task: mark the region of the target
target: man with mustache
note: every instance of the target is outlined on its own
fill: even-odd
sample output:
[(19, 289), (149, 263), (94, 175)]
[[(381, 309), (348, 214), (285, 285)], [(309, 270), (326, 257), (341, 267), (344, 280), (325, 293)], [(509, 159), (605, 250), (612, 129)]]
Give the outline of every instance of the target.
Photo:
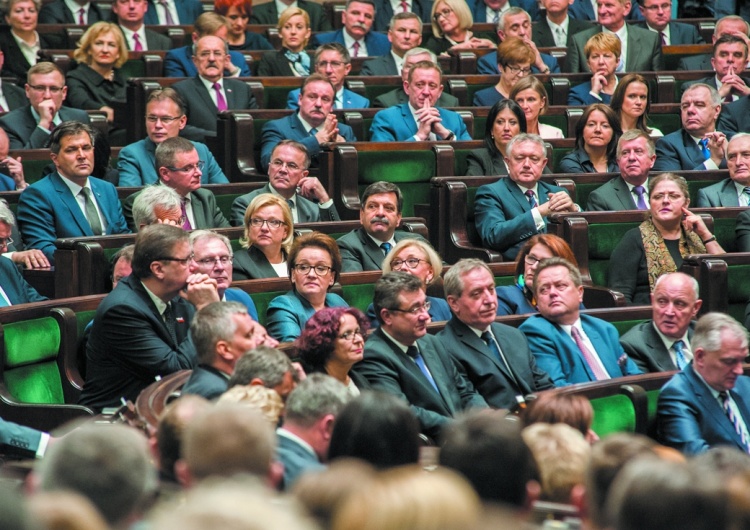
[(391, 46), (387, 37), (381, 33), (371, 31), (375, 18), (376, 7), (373, 0), (347, 0), (345, 11), (341, 15), (343, 25), (342, 29), (332, 32), (318, 34), (313, 38), (312, 47), (332, 42), (336, 42), (344, 46), (351, 57), (363, 57), (384, 55), (388, 53)]
[(365, 189), (361, 203), (360, 217), (361, 227), (343, 236), (337, 240), (342, 258), (342, 272), (352, 272), (382, 269), (382, 263), (386, 255), (395, 244), (403, 239), (413, 238), (424, 239), (417, 234), (396, 230), (401, 220), (401, 212), (403, 204), (403, 199), (400, 189), (393, 183), (380, 181), (370, 185)]

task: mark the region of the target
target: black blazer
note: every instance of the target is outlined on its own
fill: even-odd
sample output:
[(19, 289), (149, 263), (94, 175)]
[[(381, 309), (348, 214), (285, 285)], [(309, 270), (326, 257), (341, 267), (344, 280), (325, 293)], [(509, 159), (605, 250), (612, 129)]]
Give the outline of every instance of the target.
[[(556, 47), (556, 45), (552, 31), (547, 20), (546, 16), (534, 25), (532, 41), (539, 47)], [(568, 32), (566, 38), (566, 46), (569, 47), (573, 44), (572, 36), (576, 33), (587, 29), (591, 27), (591, 22), (582, 20), (575, 19), (569, 16)]]
[(459, 369), (470, 381), (491, 407), (510, 409), (517, 404), (516, 395), (523, 395), (554, 387), (547, 373), (540, 369), (529, 349), (525, 336), (516, 328), (497, 323), (491, 324), (492, 333), (495, 337), (513, 373), (509, 374), (506, 366), (490, 350), (484, 341), (479, 337), (464, 323), (454, 316), (437, 336), (458, 365)]
[[(23, 85), (26, 81), (26, 76), (29, 68), (34, 65), (29, 63), (12, 35), (9, 27), (0, 29), (0, 49), (4, 55), (4, 62), (0, 75), (4, 77), (16, 77), (19, 84)], [(39, 34), (41, 49), (60, 49), (66, 47), (66, 38), (61, 35), (41, 34)]]
[(250, 279), (275, 278), (279, 277), (275, 270), (261, 250), (251, 245), (248, 249), (241, 249), (235, 252), (233, 262), (233, 272), (232, 277), (234, 281)]
[[(298, 0), (298, 7), (308, 13), (310, 20), (310, 27), (313, 32), (318, 32), (331, 31), (333, 28), (325, 13), (325, 10), (317, 2), (305, 0)], [(271, 1), (263, 4), (254, 6), (252, 12), (250, 19), (250, 24), (268, 24), (276, 26), (278, 22), (279, 14), (276, 8), (275, 2)]]
[[(54, 0), (51, 2), (43, 4), (38, 16), (38, 23), (43, 24), (78, 24), (78, 18), (68, 9), (63, 0)], [(87, 20), (88, 26), (100, 21), (107, 21), (106, 17), (95, 3), (90, 2)]]
[(114, 79), (110, 81), (104, 78), (86, 64), (81, 63), (73, 70), (69, 71), (66, 77), (66, 83), (68, 87), (67, 104), (71, 107), (86, 110), (97, 110), (104, 106), (111, 106), (114, 101), (126, 101), (126, 79), (119, 69), (114, 69)]
[[(148, 51), (170, 50), (172, 47), (172, 40), (167, 36), (145, 28), (146, 43), (146, 47)], [(129, 48), (130, 43), (125, 39), (126, 46)], [(122, 31), (121, 26), (119, 26)]]
[(284, 76), (289, 77), (296, 76), (289, 61), (284, 55), (285, 51), (281, 50), (272, 52), (268, 52), (264, 54), (259, 63), (257, 73), (258, 76)]
[[(645, 373), (678, 370), (661, 338), (655, 329), (652, 320), (647, 320), (635, 326), (619, 338), (624, 350), (637, 366)], [(695, 326), (695, 322), (691, 322), (688, 332), (688, 340), (692, 340)]]

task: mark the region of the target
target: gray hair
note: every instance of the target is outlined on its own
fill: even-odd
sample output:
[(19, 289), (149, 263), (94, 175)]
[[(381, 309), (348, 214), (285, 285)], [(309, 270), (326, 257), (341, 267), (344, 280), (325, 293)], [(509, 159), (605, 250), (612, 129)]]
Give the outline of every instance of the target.
[(737, 21), (742, 22), (745, 26), (746, 30), (745, 31), (745, 36), (750, 36), (750, 24), (745, 20), (741, 17), (736, 15), (730, 15), (723, 17), (716, 22), (713, 36), (719, 36), (719, 28), (722, 22), (727, 21)]
[(681, 272), (676, 272), (672, 273), (668, 273), (664, 274), (658, 277), (654, 285), (654, 291), (666, 278), (677, 277), (681, 277), (685, 279), (689, 284), (693, 292), (696, 301), (699, 299), (699, 284), (697, 280), (693, 277)]
[(748, 330), (733, 318), (723, 313), (712, 312), (704, 315), (698, 320), (693, 337), (691, 341), (691, 347), (694, 351), (699, 348), (708, 352), (719, 352), (722, 348), (722, 332), (727, 331), (732, 337), (740, 340), (745, 348), (748, 344)]
[(544, 140), (541, 136), (535, 134), (527, 133), (520, 133), (511, 139), (508, 143), (506, 147), (506, 153), (503, 154), (509, 157), (512, 150), (515, 145), (530, 142), (537, 144), (542, 148), (545, 158), (546, 156), (546, 146)]
[(15, 217), (6, 200), (4, 199), (0, 199), (0, 221), (6, 224), (11, 227), (15, 225)]
[(224, 235), (212, 231), (210, 230), (203, 229), (199, 230), (194, 230), (190, 232), (189, 240), (192, 248), (198, 241), (209, 240), (219, 240), (226, 246), (230, 256), (233, 255), (233, 251), (230, 239)]
[(424, 54), (428, 54), (431, 58), (431, 62), (432, 62), (437, 66), (439, 66), (438, 61), (436, 54), (429, 50), (425, 48), (421, 47), (416, 47), (406, 51), (403, 58), (405, 62), (406, 59), (412, 56)]
[(718, 92), (714, 87), (704, 83), (695, 83), (697, 84), (690, 85), (683, 93), (681, 100), (685, 98), (688, 94), (700, 88), (704, 88), (709, 91), (711, 104), (714, 106), (719, 106), (723, 103), (721, 97)]
[(290, 359), (285, 353), (275, 348), (262, 345), (244, 354), (236, 363), (234, 371), (228, 382), (228, 388), (238, 385), (249, 385), (253, 379), (257, 378), (263, 381), (265, 387), (272, 388), (282, 383), (285, 374), (289, 372), (295, 373)]
[(284, 417), (286, 421), (305, 427), (309, 427), (322, 417), (329, 414), (337, 416), (351, 398), (348, 389), (337, 380), (327, 375), (319, 373), (312, 373), (290, 393), (286, 403)]
[(420, 290), (424, 291), (425, 287), (421, 279), (410, 274), (398, 271), (394, 271), (383, 275), (375, 284), (373, 300), (374, 308), (378, 319), (382, 324), (381, 310), (385, 308), (390, 310), (396, 308), (399, 303), (398, 297), (402, 292), (411, 293)]
[(524, 13), (531, 24), (531, 18), (528, 12), (523, 9), (519, 7), (511, 7), (511, 8), (502, 13), (498, 20), (496, 29), (501, 31), (505, 31), (505, 21), (506, 17), (520, 14)]
[(463, 292), (464, 286), (463, 276), (476, 269), (480, 268), (486, 270), (494, 279), (494, 276), (486, 263), (478, 259), (471, 258), (469, 259), (461, 259), (446, 272), (444, 276), (444, 292), (446, 297), (451, 296), (456, 297), (460, 297)]
[(152, 225), (157, 223), (157, 217), (155, 213), (155, 207), (161, 206), (168, 210), (181, 209), (181, 198), (177, 192), (171, 187), (155, 184), (146, 187), (137, 195), (133, 203), (132, 212), (134, 223), (136, 227), (136, 232), (142, 226)]
[(635, 140), (639, 138), (645, 138), (647, 142), (647, 151), (650, 157), (655, 156), (655, 143), (650, 137), (650, 136), (640, 129), (636, 128), (624, 132), (619, 138), (617, 146), (617, 157), (621, 156), (623, 143), (629, 141)]
[(173, 165), (176, 155), (183, 153), (188, 153), (196, 150), (195, 145), (189, 140), (178, 136), (176, 137), (167, 139), (158, 145), (155, 151), (155, 166), (157, 171), (162, 167), (168, 167)]
[(198, 362), (209, 365), (213, 363), (216, 357), (216, 344), (220, 341), (231, 341), (238, 325), (232, 317), (236, 314), (244, 315), (248, 314), (247, 307), (238, 302), (228, 301), (226, 302), (214, 302), (204, 307), (196, 313), (190, 326), (190, 332), (198, 357)]

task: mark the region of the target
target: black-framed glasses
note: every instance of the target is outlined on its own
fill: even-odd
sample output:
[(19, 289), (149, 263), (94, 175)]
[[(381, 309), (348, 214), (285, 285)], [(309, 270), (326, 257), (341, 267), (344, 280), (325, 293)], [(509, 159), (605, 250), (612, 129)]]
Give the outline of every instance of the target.
[(528, 75), (532, 72), (531, 68), (524, 68), (516, 66), (510, 65), (504, 66), (514, 75), (518, 75), (520, 74), (524, 76)]
[(424, 305), (417, 306), (410, 309), (391, 308), (389, 311), (393, 311), (410, 314), (414, 316), (418, 315), (421, 311), (429, 312), (431, 305), (431, 301), (425, 301)]
[(391, 261), (390, 265), (392, 269), (400, 269), (405, 263), (409, 269), (416, 269), (420, 262), (428, 262), (427, 260), (416, 258), (409, 258), (405, 260), (395, 259)]
[(202, 266), (212, 266), (216, 264), (220, 264), (224, 266), (231, 264), (233, 260), (233, 256), (229, 255), (230, 256), (219, 256), (208, 258), (204, 258), (199, 260), (195, 260), (195, 262)]
[(524, 259), (525, 263), (528, 265), (532, 266), (536, 265), (544, 259), (547, 259), (545, 258), (538, 258), (529, 254), (527, 254)]
[(293, 269), (299, 273), (303, 275), (309, 274), (310, 270), (314, 270), (317, 276), (324, 276), (328, 274), (332, 269), (332, 267), (321, 265), (312, 266), (308, 264), (301, 264), (293, 266)]
[(352, 330), (344, 333), (338, 336), (338, 338), (339, 338), (346, 341), (352, 341), (357, 335), (364, 339), (364, 333), (361, 329), (357, 328), (356, 330)]
[(169, 261), (176, 262), (180, 263), (184, 265), (186, 264), (194, 258), (194, 254), (191, 253), (188, 257), (184, 258), (166, 257), (160, 257), (153, 260), (156, 261)]
[(282, 220), (271, 219), (267, 220), (258, 218), (250, 218), (250, 225), (256, 228), (262, 228), (263, 224), (267, 224), (270, 229), (277, 229), (281, 226), (285, 224)]
[(175, 167), (171, 166), (166, 166), (170, 171), (177, 172), (186, 173), (186, 174), (195, 172), (197, 170), (202, 171), (205, 166), (205, 162), (200, 160), (194, 164), (190, 164), (180, 168)]

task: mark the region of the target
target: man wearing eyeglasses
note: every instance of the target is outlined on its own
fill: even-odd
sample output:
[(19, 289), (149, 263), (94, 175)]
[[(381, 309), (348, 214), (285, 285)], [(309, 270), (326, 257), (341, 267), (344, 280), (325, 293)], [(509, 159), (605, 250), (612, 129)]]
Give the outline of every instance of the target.
[(225, 77), (224, 71), (229, 59), (226, 42), (217, 36), (204, 36), (196, 42), (193, 60), (197, 69), (197, 76), (174, 84), (174, 88), (182, 97), (186, 104), (187, 122), (198, 134), (207, 137), (215, 137), (217, 128), (217, 114), (225, 110), (244, 109), (257, 109), (258, 105), (248, 85), (242, 81)]
[(474, 259), (459, 260), (444, 276), (444, 285), (446, 298), (453, 314), (451, 319), (437, 336), (457, 363), (462, 371), (491, 407), (511, 409), (523, 403), (527, 394), (554, 387), (547, 373), (537, 366), (524, 335), (515, 328), (494, 322), (497, 315), (497, 299), (494, 277), (488, 266), (480, 260)]
[[(206, 165), (200, 158), (193, 142), (181, 137), (175, 137), (166, 140), (158, 145), (155, 152), (155, 162), (159, 175), (159, 184), (171, 188), (176, 191), (180, 198), (181, 220), (181, 227), (186, 230), (230, 227), (229, 223), (217, 206), (215, 197), (211, 191), (201, 187), (202, 171)], [(133, 203), (141, 191), (128, 197), (123, 203), (123, 211), (130, 226), (135, 228), (135, 223), (133, 217)]]
[(47, 62), (41, 62), (29, 69), (25, 89), (29, 104), (5, 114), (0, 120), (0, 125), (7, 133), (10, 143), (10, 149), (29, 149), (46, 147), (51, 133), (55, 127), (64, 121), (76, 121), (82, 123), (89, 123), (89, 116), (85, 111), (62, 106), (67, 92), (64, 75), (55, 64)]
[(380, 327), (374, 331), (365, 344), (364, 359), (355, 365), (353, 370), (367, 379), (374, 389), (389, 393), (407, 401), (420, 422), (421, 432), (434, 439), (438, 439), (444, 427), (458, 414), (466, 409), (488, 407), (485, 399), (476, 392), (471, 382), (459, 372), (456, 365), (440, 339), (427, 333), (427, 324), (431, 321), (428, 312), (430, 305), (426, 298), (424, 283), (420, 278), (404, 272), (390, 272), (376, 282), (373, 303)]
[(195, 313), (211, 303), (219, 301), (216, 281), (205, 274), (191, 273), (190, 266), (193, 256), (187, 233), (178, 227), (156, 224), (145, 228), (136, 238), (131, 275), (121, 280), (116, 288), (99, 304), (87, 347), (87, 367), (85, 384), (79, 402), (99, 412), (104, 408), (118, 407), (126, 400), (134, 401), (142, 390), (156, 379), (182, 369), (193, 369), (197, 363), (197, 352), (188, 331)]
[(695, 25), (672, 21), (672, 1), (668, 0), (637, 0), (640, 11), (644, 18), (644, 22), (638, 24), (639, 26), (649, 30), (658, 34), (662, 46), (674, 45), (702, 44), (706, 42), (701, 36)]
[(289, 204), (294, 222), (300, 223), (340, 220), (336, 207), (321, 182), (315, 177), (308, 176), (308, 168), (310, 161), (307, 150), (302, 143), (292, 140), (281, 140), (273, 150), (269, 167), (269, 182), (262, 188), (236, 198), (232, 205), (231, 222), (233, 226), (243, 226), (246, 208), (256, 196), (265, 193), (270, 193), (281, 197)]
[(60, 238), (130, 233), (123, 215), (115, 187), (110, 183), (90, 176), (93, 169), (94, 159), (93, 132), (88, 125), (73, 121), (60, 123), (50, 137), (51, 158), (57, 170), (26, 188), (19, 199), (17, 213), (20, 230), (27, 247), (41, 250), (50, 262), (54, 266), (55, 239)]
[[(129, 186), (138, 187), (155, 183), (159, 180), (155, 165), (155, 151), (158, 145), (167, 139), (176, 137), (186, 128), (187, 120), (184, 101), (172, 87), (152, 91), (147, 98), (145, 121), (148, 137), (122, 148), (118, 161), (119, 179), (119, 187)], [(228, 180), (205, 144), (193, 141), (193, 144), (200, 158), (204, 163), (201, 179), (201, 184), (215, 184), (228, 183)]]

